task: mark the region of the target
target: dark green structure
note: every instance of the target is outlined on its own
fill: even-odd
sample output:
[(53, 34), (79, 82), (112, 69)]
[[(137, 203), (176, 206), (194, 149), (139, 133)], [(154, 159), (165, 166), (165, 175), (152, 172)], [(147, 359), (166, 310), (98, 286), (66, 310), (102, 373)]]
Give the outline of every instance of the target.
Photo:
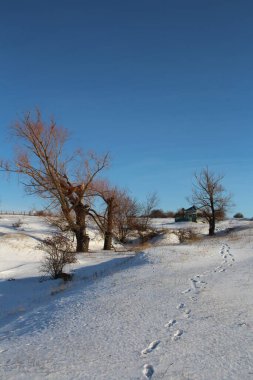
[(196, 206), (193, 206), (185, 210), (183, 207), (182, 212), (181, 212), (175, 216), (175, 222), (197, 222), (197, 210)]

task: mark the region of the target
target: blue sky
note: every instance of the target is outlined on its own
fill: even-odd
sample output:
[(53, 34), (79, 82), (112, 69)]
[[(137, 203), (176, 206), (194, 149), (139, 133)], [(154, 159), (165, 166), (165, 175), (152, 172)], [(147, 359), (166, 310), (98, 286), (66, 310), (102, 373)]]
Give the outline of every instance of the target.
[[(127, 0), (53, 0), (9, 0), (1, 3), (0, 20), (0, 97), (1, 157), (11, 157), (12, 141), (8, 136), (8, 127), (26, 111), (39, 107), (46, 118), (53, 114), (58, 123), (70, 130), (71, 138), (69, 147), (74, 149), (80, 146), (85, 150), (93, 149), (100, 153), (109, 151), (112, 158), (111, 167), (105, 175), (114, 183), (128, 189), (140, 200), (144, 199), (146, 194), (156, 190), (160, 199), (159, 207), (169, 210), (187, 206), (186, 197), (191, 194), (193, 174), (206, 165), (218, 173), (225, 174), (224, 184), (233, 195), (236, 206), (231, 212), (241, 211), (247, 216), (253, 216), (253, 203), (251, 193), (253, 185), (252, 169), (253, 165), (252, 142), (253, 133), (252, 80), (253, 58), (253, 28), (252, 23), (253, 5), (252, 1), (216, 0)], [(22, 187), (13, 176), (8, 181), (2, 176), (0, 192), (1, 209), (28, 209), (39, 205), (38, 200), (24, 195)]]

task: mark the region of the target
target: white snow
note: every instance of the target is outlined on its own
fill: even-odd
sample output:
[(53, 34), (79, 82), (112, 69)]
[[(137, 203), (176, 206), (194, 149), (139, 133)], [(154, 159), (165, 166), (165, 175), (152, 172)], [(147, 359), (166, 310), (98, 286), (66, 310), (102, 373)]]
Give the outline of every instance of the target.
[[(190, 244), (169, 244), (161, 239), (160, 243), (135, 255), (128, 253), (102, 252), (99, 248), (99, 239), (94, 235), (94, 247), (89, 255), (79, 254), (79, 262), (70, 268), (74, 273), (74, 281), (65, 284), (61, 280), (40, 282), (39, 266), (44, 253), (35, 249), (40, 238), (49, 235), (51, 228), (39, 217), (24, 217), (22, 226), (16, 230), (12, 226), (15, 216), (0, 218), (0, 379), (61, 379), (114, 380), (161, 379), (232, 380), (253, 379), (253, 223), (249, 221), (225, 221), (218, 225), (219, 233), (213, 238), (206, 237)], [(200, 233), (206, 233), (206, 226), (196, 224)], [(175, 223), (168, 223), (168, 228), (176, 229)]]

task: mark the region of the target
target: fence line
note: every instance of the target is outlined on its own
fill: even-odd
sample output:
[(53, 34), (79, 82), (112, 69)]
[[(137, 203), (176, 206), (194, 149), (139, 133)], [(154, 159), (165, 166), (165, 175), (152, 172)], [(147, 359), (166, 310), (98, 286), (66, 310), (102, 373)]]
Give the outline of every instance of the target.
[(23, 215), (34, 216), (34, 213), (33, 212), (25, 211), (8, 211), (0, 210), (0, 215)]

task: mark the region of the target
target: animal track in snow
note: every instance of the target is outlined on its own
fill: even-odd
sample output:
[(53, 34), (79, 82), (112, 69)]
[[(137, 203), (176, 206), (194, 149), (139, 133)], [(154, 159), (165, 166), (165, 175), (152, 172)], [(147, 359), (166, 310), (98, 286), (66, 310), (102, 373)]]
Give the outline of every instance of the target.
[(180, 303), (179, 306), (178, 304), (176, 308), (179, 310), (183, 309), (185, 306), (185, 304), (184, 303)]
[(157, 340), (152, 342), (151, 342), (147, 348), (141, 351), (141, 354), (144, 355), (145, 355), (151, 352), (159, 345), (160, 341), (161, 340)]
[(189, 288), (181, 292), (181, 294), (185, 294), (191, 291), (191, 288)]
[(165, 325), (166, 329), (168, 327), (172, 327), (173, 325), (177, 323), (178, 322), (174, 319), (171, 320), (167, 323)]
[(179, 339), (182, 335), (183, 334), (183, 330), (182, 329), (178, 329), (173, 335), (172, 340), (174, 340), (174, 341)]
[(193, 278), (190, 279), (191, 285), (191, 287), (194, 292), (197, 293), (198, 291), (196, 286), (197, 280), (196, 280)]
[(186, 318), (190, 318), (191, 310), (192, 309), (186, 309), (184, 312), (184, 317)]
[(142, 371), (144, 376), (145, 376), (146, 379), (151, 379), (152, 375), (154, 374), (154, 370), (153, 366), (149, 364), (145, 364), (143, 367), (143, 371)]
[(198, 283), (196, 284), (201, 284), (199, 285), (203, 284), (205, 285), (208, 284), (204, 281), (200, 280), (196, 282)]
[[(233, 256), (230, 251), (230, 247), (227, 243), (223, 243), (220, 253), (221, 253), (223, 259), (222, 264), (223, 265), (233, 266), (232, 265), (230, 261), (234, 262), (235, 260)], [(218, 271), (220, 272), (224, 272), (226, 270), (221, 266), (219, 269), (218, 267), (214, 270), (222, 269)]]

